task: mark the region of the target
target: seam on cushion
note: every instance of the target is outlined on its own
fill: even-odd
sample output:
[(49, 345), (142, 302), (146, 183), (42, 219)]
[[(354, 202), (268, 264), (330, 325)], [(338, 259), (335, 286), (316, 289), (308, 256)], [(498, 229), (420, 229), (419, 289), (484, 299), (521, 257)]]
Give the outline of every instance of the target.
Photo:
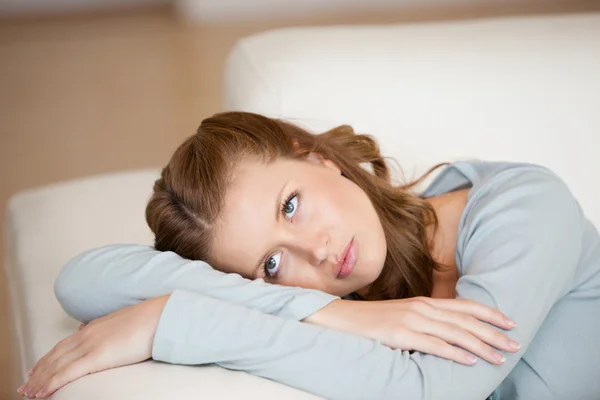
[[(9, 342), (16, 343), (17, 349), (11, 349), (9, 352), (16, 356), (18, 365), (18, 371), (13, 371), (10, 384), (14, 384), (14, 380), (24, 380), (27, 376), (27, 366), (28, 350), (25, 344), (26, 340), (25, 335), (30, 336), (25, 330), (24, 323), (24, 299), (22, 282), (15, 282), (18, 278), (19, 272), (16, 267), (19, 265), (18, 253), (15, 249), (19, 245), (17, 235), (15, 228), (14, 214), (16, 211), (16, 202), (14, 196), (9, 202), (5, 216), (4, 229), (4, 236), (5, 254), (3, 258), (5, 274), (7, 280), (8, 290), (8, 297), (12, 307), (7, 316), (12, 325), (10, 332), (10, 337)], [(15, 366), (11, 361), (10, 366)], [(14, 374), (19, 374), (15, 378)]]

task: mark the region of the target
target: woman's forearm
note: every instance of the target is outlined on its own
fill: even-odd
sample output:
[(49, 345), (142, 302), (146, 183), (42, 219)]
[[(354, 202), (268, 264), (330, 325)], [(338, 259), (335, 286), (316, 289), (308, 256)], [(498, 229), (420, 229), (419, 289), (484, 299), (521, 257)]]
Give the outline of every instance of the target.
[(241, 370), (298, 388), (329, 399), (397, 399), (401, 395), (408, 399), (423, 399), (423, 377), (418, 367), (410, 361), (408, 352), (395, 351), (374, 341), (350, 334), (292, 320), (265, 314), (239, 306), (188, 292), (177, 291), (171, 297), (165, 308), (157, 329), (153, 349), (153, 358), (169, 363), (194, 365), (214, 363), (229, 369)]
[(226, 274), (215, 270), (205, 262), (185, 260), (173, 252), (159, 252), (148, 246), (125, 244), (108, 246), (91, 250), (74, 257), (63, 268), (55, 283), (55, 295), (67, 313), (81, 322), (88, 322), (106, 315), (117, 310), (144, 300), (172, 293), (177, 289), (181, 289), (201, 294), (232, 303), (240, 304), (267, 314), (301, 320), (338, 298), (319, 291), (294, 287), (287, 287), (269, 284), (261, 280), (248, 280), (236, 274)]

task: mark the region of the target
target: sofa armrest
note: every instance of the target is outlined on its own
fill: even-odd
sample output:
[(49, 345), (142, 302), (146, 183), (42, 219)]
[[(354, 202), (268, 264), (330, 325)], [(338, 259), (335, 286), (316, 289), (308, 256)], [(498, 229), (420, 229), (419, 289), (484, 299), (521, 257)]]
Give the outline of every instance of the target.
[(51, 400), (72, 400), (76, 399), (95, 400), (118, 399), (136, 400), (159, 399), (241, 399), (279, 400), (283, 399), (300, 400), (311, 400), (320, 398), (301, 391), (261, 378), (243, 372), (226, 370), (217, 366), (185, 366), (171, 365), (153, 361), (148, 361), (143, 363), (102, 372), (84, 377), (66, 386), (53, 396)]
[[(129, 243), (152, 244), (152, 235), (144, 220), (145, 205), (151, 193), (153, 182), (158, 176), (158, 169), (104, 175), (54, 184), (20, 193), (9, 201), (5, 223), (5, 266), (10, 288), (10, 311), (12, 319), (14, 359), (11, 369), (14, 375), (12, 393), (17, 400), (16, 388), (26, 380), (28, 369), (60, 340), (78, 329), (78, 322), (67, 316), (53, 294), (53, 283), (63, 265), (73, 256), (88, 249), (113, 243)], [(53, 400), (94, 399), (162, 399), (211, 398), (227, 399), (248, 398), (249, 393), (261, 399), (312, 399), (316, 397), (296, 389), (242, 372), (226, 370), (217, 366), (179, 366), (149, 361), (142, 363), (89, 375), (67, 385), (53, 396)]]

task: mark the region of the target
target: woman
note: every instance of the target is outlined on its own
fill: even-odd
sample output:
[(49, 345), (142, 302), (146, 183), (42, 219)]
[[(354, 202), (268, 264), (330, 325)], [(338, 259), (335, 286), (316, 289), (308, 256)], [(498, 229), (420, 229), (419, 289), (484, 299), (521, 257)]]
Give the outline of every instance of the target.
[[(563, 182), (547, 168), (526, 164), (463, 162), (448, 165), (422, 194), (412, 193), (417, 182), (394, 188), (375, 141), (344, 126), (316, 136), (290, 124), (249, 113), (223, 113), (203, 121), (198, 131), (176, 151), (156, 185), (145, 215), (155, 235), (155, 250), (142, 246), (113, 246), (88, 252), (70, 261), (56, 281), (56, 294), (67, 313), (83, 322), (94, 321), (64, 340), (33, 367), (30, 380), (17, 391), (29, 397), (43, 397), (85, 374), (142, 361), (149, 358), (180, 364), (216, 363), (227, 368), (245, 370), (331, 399), (482, 399), (493, 393), (494, 399), (591, 399), (600, 396), (597, 361), (600, 356), (600, 238)], [(493, 326), (510, 331), (512, 341)], [(490, 306), (509, 314), (516, 324)], [(474, 354), (486, 360), (476, 364)]]

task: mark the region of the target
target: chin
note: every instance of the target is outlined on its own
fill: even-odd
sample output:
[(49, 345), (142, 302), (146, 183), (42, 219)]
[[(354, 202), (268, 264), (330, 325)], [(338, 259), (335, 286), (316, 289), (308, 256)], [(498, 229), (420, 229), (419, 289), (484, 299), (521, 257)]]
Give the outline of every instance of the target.
[(344, 288), (339, 288), (330, 290), (326, 290), (325, 292), (331, 295), (340, 297), (344, 297), (349, 295), (360, 289), (361, 288), (346, 287), (342, 287)]

